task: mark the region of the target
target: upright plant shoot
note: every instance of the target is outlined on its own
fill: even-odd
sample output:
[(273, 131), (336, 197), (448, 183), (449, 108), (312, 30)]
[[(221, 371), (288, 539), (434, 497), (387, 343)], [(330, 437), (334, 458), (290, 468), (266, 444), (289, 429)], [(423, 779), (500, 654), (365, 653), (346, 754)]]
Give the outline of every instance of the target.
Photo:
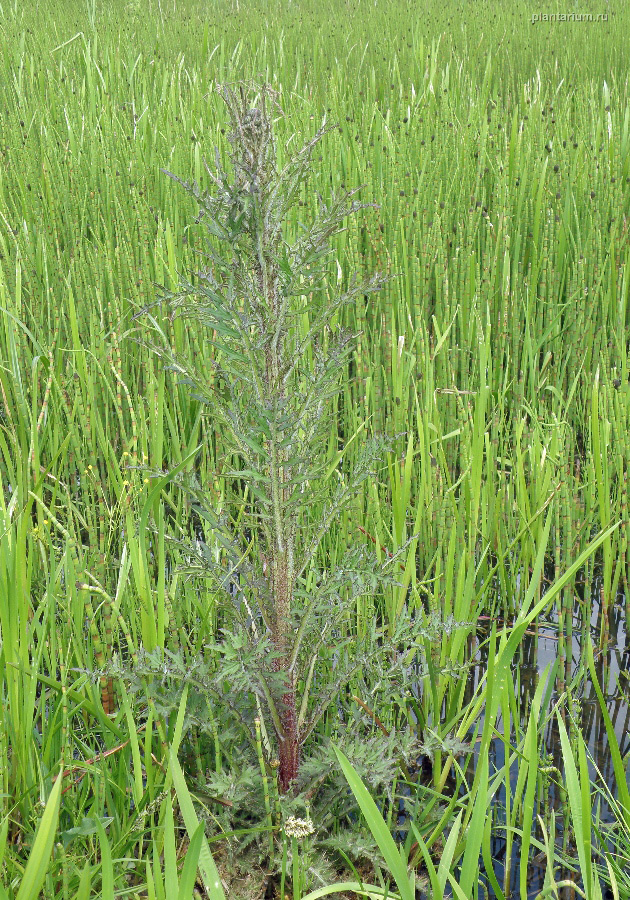
[[(155, 348), (194, 390), (194, 396), (206, 404), (211, 423), (231, 452), (221, 475), (232, 480), (240, 510), (240, 526), (211, 509), (202, 490), (194, 489), (199, 514), (209, 521), (229, 567), (227, 575), (206, 547), (201, 553), (204, 572), (226, 589), (237, 591), (236, 630), (224, 629), (218, 683), (227, 684), (232, 705), (245, 721), (263, 714), (276, 738), (280, 788), (286, 793), (298, 775), (301, 747), (335, 694), (309, 705), (309, 691), (324, 640), (344, 606), (384, 577), (362, 562), (360, 551), (350, 551), (337, 570), (318, 572), (313, 590), (305, 591), (306, 577), (317, 564), (317, 551), (334, 518), (349, 501), (387, 445), (382, 437), (367, 441), (351, 471), (343, 474), (337, 468), (341, 451), (332, 460), (326, 449), (330, 428), (330, 406), (355, 337), (341, 328), (331, 329), (331, 318), (344, 304), (360, 300), (384, 284), (379, 276), (360, 283), (354, 278), (345, 292), (332, 298), (324, 286), (331, 239), (348, 215), (365, 206), (352, 199), (356, 190), (333, 198), (328, 206), (320, 197), (319, 214), (293, 243), (287, 241), (287, 220), (309, 171), (313, 150), (330, 129), (325, 125), (279, 168), (271, 112), (280, 112), (275, 93), (268, 87), (218, 87), (230, 115), (231, 175), (223, 169), (217, 149), (215, 171), (205, 166), (213, 188), (208, 192), (169, 173), (196, 199), (209, 239), (205, 259), (209, 265), (191, 281), (182, 278), (177, 292), (164, 294), (174, 313), (199, 321), (213, 347), (212, 374), (205, 378), (193, 362), (176, 359), (167, 347)], [(361, 663), (355, 660), (339, 666), (341, 679)], [(237, 485), (247, 484), (247, 501)], [(304, 691), (297, 697), (299, 675)]]

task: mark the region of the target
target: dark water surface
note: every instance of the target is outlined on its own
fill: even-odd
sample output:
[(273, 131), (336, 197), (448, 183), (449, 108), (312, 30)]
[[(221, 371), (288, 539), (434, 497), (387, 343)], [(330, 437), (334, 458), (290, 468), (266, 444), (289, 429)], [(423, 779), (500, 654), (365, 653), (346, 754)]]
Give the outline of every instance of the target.
[[(594, 789), (607, 787), (617, 800), (616, 780), (603, 715), (588, 669), (581, 659), (581, 608), (576, 608), (573, 626), (571, 669), (573, 712), (587, 748), (593, 805), (592, 818), (604, 823), (615, 820), (603, 796)], [(625, 621), (625, 597), (619, 594), (609, 612), (609, 641), (606, 647), (595, 650), (595, 669), (628, 776), (627, 754), (630, 750), (630, 680), (630, 649), (627, 645)], [(552, 670), (558, 655), (557, 629), (552, 621), (537, 629), (533, 626), (525, 635), (514, 662), (513, 670), (515, 693), (521, 716), (521, 733), (527, 728), (529, 708), (540, 679), (547, 669)], [(506, 846), (505, 831), (505, 783), (495, 794), (492, 811), (495, 822), (492, 853), (496, 878), (507, 896), (520, 897), (520, 839), (513, 835), (508, 884), (504, 883)], [(556, 715), (543, 718), (561, 699), (555, 686), (548, 708), (541, 710), (540, 729), (544, 726), (540, 765), (555, 768), (564, 776), (564, 764)], [(560, 779), (554, 772), (546, 782), (548, 792), (541, 802), (540, 813), (555, 812), (556, 847), (562, 851), (567, 803), (555, 781)], [(543, 854), (533, 848), (528, 865), (528, 897), (534, 899), (543, 889), (547, 862)], [(472, 669), (465, 699), (470, 699), (487, 668), (487, 646), (484, 642), (484, 628), (477, 630), (479, 646), (476, 665)], [(590, 635), (593, 647), (597, 649), (601, 629), (600, 584), (594, 583), (591, 601)], [(505, 761), (505, 744), (497, 737), (490, 746), (490, 777), (503, 768)], [(556, 870), (556, 880), (571, 879), (580, 886), (579, 875), (568, 870)], [(513, 763), (510, 774), (512, 796), (518, 779), (518, 763)], [(486, 879), (486, 889), (479, 888), (478, 898), (497, 896)], [(579, 895), (571, 888), (560, 888), (560, 897), (575, 900)], [(471, 761), (467, 780), (471, 783), (478, 760), (476, 751)], [(532, 838), (542, 840), (540, 829), (536, 821)], [(398, 821), (403, 829), (409, 825), (404, 813)], [(566, 856), (575, 857), (569, 842)], [(504, 732), (500, 718), (497, 722), (497, 731)], [(564, 722), (570, 730), (568, 713)]]
[[(630, 649), (627, 645), (625, 622), (625, 597), (621, 594), (609, 611), (610, 639), (607, 646), (595, 655), (595, 668), (623, 759), (630, 749), (630, 712), (627, 674), (630, 670)], [(593, 785), (607, 786), (615, 799), (617, 795), (615, 775), (603, 716), (588, 669), (571, 693), (578, 702), (579, 727), (588, 749), (594, 819), (597, 801)], [(521, 727), (527, 728), (527, 713), (540, 677), (557, 660), (558, 642), (552, 628), (541, 628), (536, 636), (530, 632), (525, 635), (514, 668), (515, 686), (522, 717)], [(548, 758), (540, 761), (545, 765), (554, 766), (564, 774), (564, 765), (556, 717), (552, 716), (545, 727), (543, 744)], [(545, 807), (556, 812), (556, 843), (562, 842), (565, 803), (556, 785), (550, 782)], [(543, 888), (546, 860), (535, 856), (529, 861), (528, 896), (534, 898)], [(492, 849), (496, 875), (500, 885), (504, 884), (504, 862), (506, 842), (497, 828)], [(519, 896), (520, 862), (519, 841), (515, 836), (510, 867), (509, 889), (512, 896)], [(592, 597), (591, 637), (594, 647), (598, 646), (600, 627), (599, 589), (595, 584)], [(572, 651), (572, 677), (578, 674), (581, 661), (581, 629), (576, 609)], [(502, 741), (496, 738), (491, 747), (490, 773), (503, 767), (505, 760), (505, 749)], [(494, 808), (500, 822), (501, 811), (505, 809), (505, 787), (496, 793)], [(600, 821), (607, 822), (613, 821), (612, 813), (602, 798), (599, 814)], [(473, 687), (485, 669), (483, 658), (474, 673)], [(512, 790), (516, 785), (518, 766), (513, 764), (510, 775)], [(579, 885), (579, 879), (567, 871), (557, 873), (557, 880), (573, 877)], [(555, 691), (550, 709), (559, 697)], [(568, 898), (571, 889), (562, 889)], [(490, 897), (496, 896), (488, 884)]]

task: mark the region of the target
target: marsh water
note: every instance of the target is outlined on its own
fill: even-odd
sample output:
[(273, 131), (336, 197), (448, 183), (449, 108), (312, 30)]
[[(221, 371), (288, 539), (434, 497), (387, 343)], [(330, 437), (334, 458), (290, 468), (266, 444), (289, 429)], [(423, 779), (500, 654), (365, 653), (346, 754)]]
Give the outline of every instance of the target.
[[(627, 645), (624, 595), (619, 594), (609, 612), (609, 642), (595, 657), (595, 668), (623, 759), (630, 749), (630, 712), (628, 682), (630, 667), (630, 649)], [(579, 727), (588, 748), (589, 767), (592, 786), (607, 787), (616, 798), (615, 776), (604, 720), (592, 681), (587, 673), (574, 684), (573, 697), (578, 700)], [(553, 629), (548, 627), (526, 633), (516, 660), (514, 675), (523, 729), (527, 726), (527, 711), (540, 677), (557, 659), (558, 641)], [(564, 766), (556, 716), (550, 716), (544, 731), (545, 766), (554, 766), (563, 774)], [(556, 843), (562, 845), (565, 802), (551, 779), (545, 802), (547, 811), (556, 810)], [(534, 898), (543, 888), (546, 863), (543, 855), (529, 860), (528, 883), (528, 896)], [(503, 887), (505, 874), (504, 865), (506, 842), (499, 829), (495, 829), (492, 850), (497, 880)], [(600, 631), (600, 587), (596, 579), (593, 587), (590, 628), (593, 646), (597, 648)], [(582, 658), (581, 647), (582, 632), (576, 611), (572, 651), (572, 677), (578, 675)], [(509, 878), (509, 890), (515, 896), (519, 896), (519, 846), (517, 838), (513, 844)], [(502, 769), (505, 761), (505, 744), (497, 738), (491, 748), (490, 771)], [(505, 787), (496, 792), (494, 811), (499, 821), (505, 806)], [(612, 814), (603, 798), (597, 811), (601, 822), (612, 821)], [(487, 666), (482, 654), (471, 681), (471, 688), (475, 686)], [(515, 763), (510, 772), (512, 790), (516, 784), (518, 769)], [(561, 889), (568, 898), (570, 889)], [(555, 693), (551, 705), (560, 698)], [(566, 877), (576, 877), (567, 871)], [(490, 897), (494, 895), (489, 884)]]

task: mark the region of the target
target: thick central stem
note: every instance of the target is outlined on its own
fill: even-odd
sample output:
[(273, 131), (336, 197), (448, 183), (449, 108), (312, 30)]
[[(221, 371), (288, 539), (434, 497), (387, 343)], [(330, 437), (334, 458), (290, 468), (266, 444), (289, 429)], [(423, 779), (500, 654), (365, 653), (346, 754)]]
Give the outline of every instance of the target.
[(268, 403), (273, 411), (271, 437), (268, 443), (273, 511), (273, 543), (271, 549), (272, 622), (273, 626), (272, 642), (277, 655), (274, 661), (274, 671), (284, 674), (285, 688), (279, 700), (278, 711), (281, 728), (277, 736), (279, 744), (279, 781), (281, 792), (286, 793), (298, 775), (300, 750), (294, 677), (290, 669), (291, 645), (291, 623), (294, 571), (294, 536), (286, 506), (290, 492), (288, 485), (291, 475), (287, 464), (289, 460), (287, 448), (282, 445), (282, 434), (276, 429), (276, 419), (285, 395), (281, 374), (285, 367), (284, 355), (286, 351), (282, 327), (274, 334), (280, 312), (276, 281), (277, 273), (264, 249), (259, 255), (258, 277), (261, 294), (266, 298), (270, 333), (274, 335), (266, 347), (266, 387)]
[(280, 699), (279, 717), (283, 731), (277, 735), (279, 743), (279, 781), (282, 792), (286, 793), (298, 775), (300, 754), (296, 704), (295, 684), (290, 669), (290, 648), (289, 633), (291, 602), (291, 585), (288, 577), (289, 569), (286, 551), (273, 560), (273, 594), (275, 606), (273, 645), (278, 655), (274, 661), (275, 671), (284, 673), (286, 688)]

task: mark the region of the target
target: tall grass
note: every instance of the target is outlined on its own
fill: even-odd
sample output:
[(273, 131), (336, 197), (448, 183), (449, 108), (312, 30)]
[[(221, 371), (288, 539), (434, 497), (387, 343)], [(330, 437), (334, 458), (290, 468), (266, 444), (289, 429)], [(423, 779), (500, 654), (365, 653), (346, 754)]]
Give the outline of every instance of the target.
[[(383, 596), (362, 596), (345, 627), (351, 636), (379, 616), (392, 633), (404, 612), (427, 617), (435, 636), (423, 649), (432, 667), (412, 696), (370, 699), (357, 679), (352, 709), (369, 725), (416, 732), (434, 745), (431, 788), (441, 800), (454, 772), (463, 786), (468, 775), (452, 742), (466, 743), (481, 712), (491, 722), (485, 691), (473, 697), (456, 670), (475, 658), (478, 622), (523, 623), (524, 604), (557, 629), (556, 695), (536, 693), (532, 719), (520, 725), (526, 706), (505, 673), (493, 696), (506, 750), (502, 772), (481, 768), (440, 826), (452, 865), (435, 868), (435, 884), (477, 890), (479, 847), (462, 859), (465, 828), (499, 828), (488, 804), (501, 783), (508, 796), (503, 824), (524, 855), (545, 839), (553, 857), (552, 817), (543, 800), (552, 775), (537, 765), (546, 721), (575, 678), (574, 635), (586, 646), (593, 622), (595, 646), (605, 655), (616, 605), (622, 602), (630, 625), (628, 493), (630, 391), (627, 340), (629, 281), (630, 149), (627, 56), (630, 22), (625, 5), (609, 3), (607, 22), (531, 26), (531, 10), (521, 3), (437, 4), (417, 17), (401, 4), (222, 1), (212, 9), (192, 0), (72, 5), (49, 0), (44, 10), (3, 0), (0, 4), (0, 600), (0, 845), (7, 896), (27, 880), (29, 851), (39, 854), (41, 803), (50, 828), (60, 760), (66, 769), (56, 837), (41, 890), (48, 896), (89, 896), (90, 891), (161, 896), (189, 878), (188, 860), (206, 852), (192, 825), (183, 873), (173, 868), (168, 752), (177, 725), (115, 682), (111, 665), (136, 661), (141, 650), (180, 649), (192, 660), (216, 639), (224, 601), (183, 573), (185, 538), (196, 537), (221, 561), (221, 548), (165, 472), (179, 466), (213, 494), (218, 511), (230, 508), (224, 442), (200, 406), (139, 342), (139, 313), (155, 300), (155, 282), (173, 286), (197, 265), (200, 235), (190, 224), (194, 211), (160, 170), (166, 168), (207, 186), (202, 158), (225, 146), (224, 121), (210, 84), (261, 75), (281, 91), (286, 118), (277, 123), (279, 147), (296, 131), (312, 134), (325, 114), (340, 127), (326, 137), (301, 203), (305, 220), (333, 187), (363, 185), (362, 200), (379, 202), (336, 238), (330, 279), (342, 290), (356, 270), (397, 275), (385, 291), (343, 312), (343, 324), (360, 333), (325, 449), (341, 478), (369, 432), (387, 431), (395, 444), (378, 477), (360, 491), (322, 545), (317, 564), (335, 564), (349, 546), (364, 545), (383, 559), (405, 547), (398, 580)], [(214, 352), (197, 325), (174, 321), (157, 305), (149, 314), (173, 349), (210, 369)], [(586, 816), (589, 789), (575, 735), (577, 763), (566, 784), (584, 890), (598, 896), (585, 833), (575, 822), (576, 798)], [(187, 747), (190, 779), (230, 767), (215, 720), (213, 739)], [(421, 824), (405, 846), (429, 853), (439, 834)], [(480, 851), (486, 873), (492, 872), (490, 832), (484, 831)], [(338, 724), (331, 714), (322, 728), (334, 737)], [(526, 869), (521, 861), (520, 896), (527, 896)], [(617, 765), (618, 799), (623, 807), (623, 781)], [(506, 889), (487, 873), (496, 896)], [(344, 460), (337, 449), (354, 435)], [(551, 860), (547, 890), (556, 891)]]

